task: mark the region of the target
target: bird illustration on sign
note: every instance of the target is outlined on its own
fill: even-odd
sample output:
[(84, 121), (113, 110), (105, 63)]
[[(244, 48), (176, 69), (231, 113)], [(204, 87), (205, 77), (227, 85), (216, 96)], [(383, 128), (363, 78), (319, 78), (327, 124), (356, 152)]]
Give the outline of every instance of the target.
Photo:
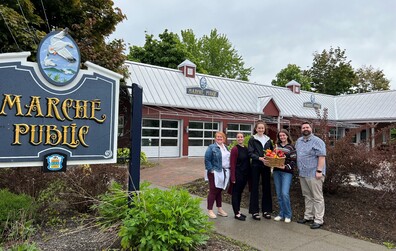
[(40, 70), (49, 82), (56, 85), (65, 85), (73, 80), (79, 71), (80, 61), (80, 54), (77, 45), (74, 40), (70, 37), (68, 27), (60, 31), (54, 31), (48, 34), (41, 42), (38, 52), (38, 61)]
[(71, 52), (66, 47), (73, 48), (73, 44), (69, 42), (63, 41), (68, 31), (68, 29), (66, 28), (52, 37), (50, 40), (50, 44), (48, 47), (48, 52), (51, 54), (57, 55), (57, 54), (68, 61), (68, 62), (72, 63), (76, 62), (76, 60), (73, 56)]

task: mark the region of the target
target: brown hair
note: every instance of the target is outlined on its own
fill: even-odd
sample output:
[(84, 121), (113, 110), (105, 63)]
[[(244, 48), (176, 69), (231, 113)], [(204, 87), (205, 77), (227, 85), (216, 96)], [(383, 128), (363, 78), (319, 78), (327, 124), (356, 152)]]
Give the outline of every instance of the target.
[(262, 120), (258, 120), (255, 125), (254, 129), (253, 130), (253, 134), (256, 134), (257, 133), (256, 129), (259, 124), (263, 124), (264, 125), (265, 133), (267, 128), (267, 127), (266, 123)]
[(244, 133), (240, 132), (237, 132), (236, 134), (236, 138), (240, 133), (243, 137), (245, 137)]
[(301, 128), (303, 124), (304, 125), (307, 124), (312, 128), (313, 128), (312, 125), (312, 123), (308, 121), (305, 121), (301, 123)]
[(288, 144), (293, 144), (293, 141), (290, 135), (289, 131), (288, 131), (285, 129), (281, 129), (277, 134), (277, 144), (281, 143), (281, 141), (279, 135), (280, 133), (284, 133), (288, 136), (287, 137)]

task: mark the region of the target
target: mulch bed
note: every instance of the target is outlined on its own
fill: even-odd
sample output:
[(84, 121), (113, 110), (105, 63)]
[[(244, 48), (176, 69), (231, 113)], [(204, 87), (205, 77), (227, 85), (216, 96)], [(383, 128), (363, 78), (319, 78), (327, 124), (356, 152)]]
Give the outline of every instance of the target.
[[(325, 204), (326, 208), (323, 229), (348, 236), (365, 240), (380, 244), (387, 242), (396, 243), (396, 196), (394, 192), (387, 192), (359, 187), (349, 186), (343, 186), (334, 194), (325, 193)], [(293, 222), (303, 217), (304, 209), (304, 201), (302, 195), (298, 177), (294, 177), (290, 191), (291, 201), (293, 213)], [(207, 197), (208, 189), (207, 183), (202, 178), (190, 183), (183, 185), (190, 193), (203, 197)], [(249, 193), (247, 187), (243, 193), (242, 204), (242, 208), (248, 208), (249, 202)], [(272, 188), (274, 211), (273, 216), (277, 216), (278, 208), (277, 201), (273, 184)], [(224, 192), (223, 197), (224, 202), (230, 203), (231, 199), (230, 195)]]

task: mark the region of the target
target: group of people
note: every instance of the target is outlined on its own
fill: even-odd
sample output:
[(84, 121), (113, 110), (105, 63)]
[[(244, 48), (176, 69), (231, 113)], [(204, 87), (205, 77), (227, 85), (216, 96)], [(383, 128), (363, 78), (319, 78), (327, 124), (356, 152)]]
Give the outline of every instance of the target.
[[(222, 209), (222, 191), (228, 187), (228, 192), (232, 194), (231, 201), (235, 219), (245, 221), (247, 216), (241, 213), (240, 209), (242, 194), (248, 182), (250, 191), (249, 212), (254, 220), (261, 220), (260, 207), (264, 219), (271, 219), (273, 210), (271, 190), (271, 172), (273, 177), (279, 207), (279, 211), (274, 220), (290, 223), (292, 218), (292, 212), (289, 193), (293, 175), (297, 168), (305, 204), (304, 217), (296, 222), (303, 224), (310, 223), (311, 230), (322, 227), (325, 208), (322, 188), (326, 173), (325, 159), (326, 155), (326, 149), (324, 141), (312, 133), (312, 125), (308, 122), (301, 123), (301, 130), (302, 136), (294, 143), (288, 131), (283, 128), (278, 132), (275, 147), (272, 143), (270, 138), (266, 134), (266, 124), (262, 121), (257, 121), (247, 147), (244, 144), (244, 133), (237, 133), (236, 139), (238, 144), (229, 151), (226, 145), (226, 135), (222, 132), (216, 132), (215, 137), (215, 143), (210, 145), (205, 154), (205, 165), (206, 171), (205, 176), (209, 184), (209, 191), (207, 199), (208, 216), (215, 219), (218, 215), (225, 217), (229, 215)], [(265, 154), (267, 149), (277, 152), (281, 151), (285, 156), (284, 164), (274, 167), (272, 172)], [(261, 207), (259, 201), (259, 197), (260, 179), (261, 181)], [(216, 201), (217, 214), (213, 210), (213, 206)]]

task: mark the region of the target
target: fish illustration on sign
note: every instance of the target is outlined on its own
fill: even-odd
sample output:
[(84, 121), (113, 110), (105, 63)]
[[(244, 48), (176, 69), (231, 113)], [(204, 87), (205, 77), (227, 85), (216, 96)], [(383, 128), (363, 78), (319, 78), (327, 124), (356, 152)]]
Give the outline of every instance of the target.
[(79, 71), (80, 63), (80, 53), (77, 44), (69, 34), (69, 29), (67, 28), (60, 31), (54, 31), (50, 33), (41, 41), (37, 54), (39, 68), (42, 74), (49, 83), (59, 86), (63, 86), (73, 81)]

